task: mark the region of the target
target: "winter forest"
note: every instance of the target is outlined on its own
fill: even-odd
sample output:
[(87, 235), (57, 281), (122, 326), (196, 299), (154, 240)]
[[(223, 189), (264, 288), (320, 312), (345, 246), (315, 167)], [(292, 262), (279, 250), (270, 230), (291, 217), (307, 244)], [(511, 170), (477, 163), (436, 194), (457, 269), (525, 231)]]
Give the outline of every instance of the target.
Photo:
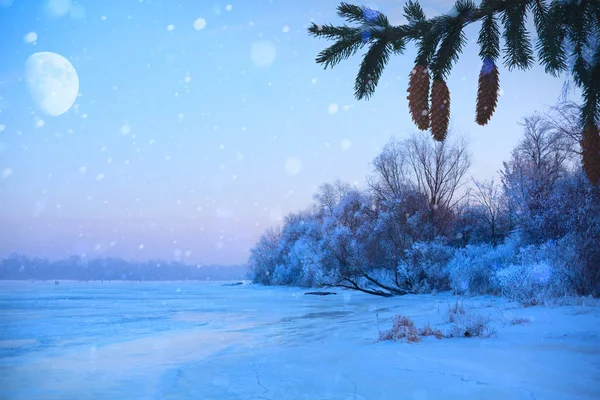
[(470, 156), (468, 143), (459, 136), (452, 133), (447, 141), (437, 143), (426, 134), (413, 134), (407, 139), (391, 139), (372, 163), (373, 173), (366, 178), (366, 188), (360, 189), (344, 182), (324, 183), (314, 195), (314, 203), (303, 211), (287, 215), (282, 226), (267, 230), (252, 251), (249, 264), (253, 281), (268, 285), (296, 285), (310, 287), (343, 287), (381, 296), (451, 291), (457, 294), (471, 295), (494, 294), (528, 305), (542, 304), (565, 295), (600, 295), (600, 190), (586, 179), (577, 156), (581, 155), (578, 106), (564, 101), (544, 112), (525, 117), (522, 122), (522, 137), (499, 172), (500, 180), (475, 180), (470, 175)]

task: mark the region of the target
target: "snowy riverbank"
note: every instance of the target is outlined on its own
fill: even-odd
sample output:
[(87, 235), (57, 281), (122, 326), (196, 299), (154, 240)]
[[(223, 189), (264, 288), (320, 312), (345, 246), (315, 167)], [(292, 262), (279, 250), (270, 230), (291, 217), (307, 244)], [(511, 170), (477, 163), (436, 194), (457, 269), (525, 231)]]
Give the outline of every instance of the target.
[[(335, 296), (304, 296), (302, 289), (249, 286), (223, 287), (218, 283), (67, 283), (59, 285), (23, 282), (2, 284), (0, 327), (0, 399), (97, 399), (104, 398), (151, 399), (385, 399), (592, 399), (600, 397), (600, 307), (594, 306), (520, 307), (495, 297), (465, 298), (464, 305), (469, 312), (490, 316), (496, 334), (490, 338), (425, 339), (417, 344), (378, 342), (377, 313), (381, 330), (390, 328), (393, 315), (408, 315), (419, 327), (428, 322), (434, 327), (447, 327), (448, 306), (457, 300), (448, 294), (408, 296), (386, 299), (342, 290)], [(524, 318), (528, 323), (511, 325), (512, 318)]]

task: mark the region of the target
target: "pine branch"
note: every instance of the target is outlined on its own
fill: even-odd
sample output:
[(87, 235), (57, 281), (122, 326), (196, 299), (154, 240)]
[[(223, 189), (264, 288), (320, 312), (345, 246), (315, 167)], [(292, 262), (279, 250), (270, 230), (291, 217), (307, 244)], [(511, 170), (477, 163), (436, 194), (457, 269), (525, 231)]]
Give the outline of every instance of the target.
[(361, 7), (342, 2), (338, 7), (337, 12), (338, 16), (342, 17), (348, 22), (354, 22), (365, 23), (365, 16), (364, 11), (365, 7)]
[(475, 10), (475, 6), (473, 2), (469, 0), (460, 0), (456, 3), (455, 8), (458, 14), (456, 17), (442, 16), (438, 23), (447, 27), (440, 44), (437, 52), (433, 59), (432, 67), (434, 79), (445, 79), (450, 72), (453, 64), (457, 62), (462, 49), (466, 43), (466, 37), (462, 31), (464, 22), (469, 20), (473, 15)]
[(592, 61), (592, 66), (588, 75), (589, 80), (586, 85), (583, 85), (582, 94), (584, 101), (581, 112), (581, 121), (584, 126), (588, 123), (600, 126), (600, 45), (597, 45)]
[(540, 62), (545, 68), (545, 72), (557, 77), (556, 76), (567, 69), (566, 56), (566, 52), (564, 46), (564, 41), (566, 33), (563, 23), (563, 19), (564, 11), (561, 3), (555, 2), (548, 9), (541, 5), (534, 7), (534, 17), (536, 26), (538, 33), (538, 39), (536, 48)]
[(440, 17), (436, 17), (430, 21), (420, 22), (414, 25), (413, 29), (417, 31), (417, 34), (423, 36), (418, 41), (418, 52), (415, 61), (415, 65), (429, 66), (437, 48), (443, 32), (441, 28)]
[(322, 64), (325, 70), (336, 65), (343, 60), (348, 58), (353, 55), (366, 44), (361, 35), (361, 30), (357, 28), (353, 28), (345, 26), (339, 27), (335, 27), (331, 25), (319, 26), (313, 23), (309, 30), (315, 37), (324, 37), (330, 39), (334, 38), (338, 40), (331, 46), (325, 49), (319, 53), (316, 59), (317, 63)]
[(407, 20), (410, 24), (414, 24), (420, 22), (426, 21), (426, 16), (424, 12), (419, 3), (415, 1), (409, 0), (405, 5), (403, 9), (404, 11), (404, 15)]
[(505, 27), (503, 35), (506, 44), (504, 50), (504, 65), (511, 71), (515, 66), (524, 70), (530, 68), (533, 62), (533, 54), (529, 38), (529, 34), (525, 27), (527, 6), (527, 0), (511, 0), (507, 5), (502, 15), (502, 21)]
[(591, 2), (583, 2), (579, 3), (571, 2), (564, 5), (563, 10), (565, 16), (567, 31), (567, 38), (573, 47), (572, 55), (571, 56), (574, 61), (571, 70), (576, 85), (580, 87), (587, 85), (589, 78), (588, 72), (590, 65), (584, 54), (584, 48), (589, 45), (588, 40), (588, 34), (594, 31), (594, 14)]
[(355, 87), (355, 95), (357, 99), (369, 98), (374, 92), (383, 71), (389, 59), (391, 51), (389, 44), (389, 42), (384, 39), (379, 39), (376, 43), (372, 45), (368, 52), (364, 55), (359, 72), (356, 78)]
[(486, 59), (487, 58), (491, 60), (496, 61), (500, 55), (500, 31), (495, 15), (491, 13), (484, 17), (477, 42), (480, 46), (480, 50), (479, 54), (482, 59)]

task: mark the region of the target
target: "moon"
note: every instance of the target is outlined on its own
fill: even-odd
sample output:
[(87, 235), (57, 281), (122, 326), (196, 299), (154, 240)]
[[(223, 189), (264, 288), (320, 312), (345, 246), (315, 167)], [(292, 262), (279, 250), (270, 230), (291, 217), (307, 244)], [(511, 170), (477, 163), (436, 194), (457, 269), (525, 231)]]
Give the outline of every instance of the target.
[(58, 54), (50, 52), (38, 52), (30, 56), (25, 63), (25, 75), (29, 92), (35, 104), (41, 111), (50, 116), (58, 116), (68, 111), (74, 103), (79, 91), (79, 81), (77, 73), (72, 64), (65, 58)]

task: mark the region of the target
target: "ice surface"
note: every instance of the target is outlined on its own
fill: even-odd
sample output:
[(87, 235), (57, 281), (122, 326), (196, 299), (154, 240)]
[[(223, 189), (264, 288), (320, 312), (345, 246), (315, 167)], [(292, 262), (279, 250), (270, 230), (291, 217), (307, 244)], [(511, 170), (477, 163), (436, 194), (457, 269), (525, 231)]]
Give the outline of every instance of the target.
[[(427, 339), (417, 344), (378, 342), (377, 313), (381, 329), (389, 329), (392, 317), (400, 313), (411, 317), (419, 327), (429, 321), (434, 328), (446, 320), (448, 306), (456, 300), (449, 295), (420, 295), (385, 299), (339, 289), (336, 296), (304, 296), (304, 290), (292, 288), (269, 288), (252, 285), (222, 287), (220, 282), (198, 283), (130, 283), (4, 282), (0, 284), (0, 398), (7, 399), (271, 399), (589, 399), (600, 397), (600, 309), (593, 307), (522, 308), (490, 296), (466, 299), (465, 306), (469, 311), (491, 316), (498, 334), (491, 339)], [(507, 320), (516, 317), (531, 318), (530, 324), (512, 326)]]

